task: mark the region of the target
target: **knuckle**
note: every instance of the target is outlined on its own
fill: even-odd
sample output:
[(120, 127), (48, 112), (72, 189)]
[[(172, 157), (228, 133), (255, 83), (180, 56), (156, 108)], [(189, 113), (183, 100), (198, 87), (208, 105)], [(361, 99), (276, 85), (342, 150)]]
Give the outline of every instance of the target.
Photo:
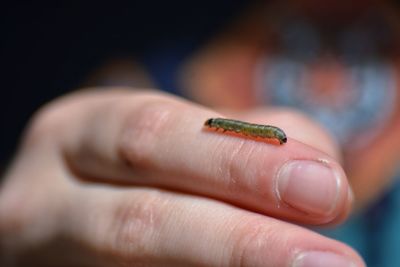
[(153, 242), (157, 236), (158, 230), (161, 226), (162, 220), (162, 214), (161, 210), (166, 208), (167, 200), (157, 191), (146, 191), (139, 194), (141, 196), (129, 201), (122, 201), (115, 207), (113, 218), (111, 235), (111, 250), (114, 257), (125, 262), (128, 264), (142, 262), (150, 258), (154, 246)]
[(272, 174), (276, 172), (275, 166), (279, 166), (279, 157), (273, 158), (269, 149), (244, 140), (234, 147), (230, 144), (219, 151), (225, 151), (224, 154), (218, 153), (221, 157), (219, 167), (219, 177), (224, 177), (228, 194), (236, 199), (243, 195), (247, 199), (249, 204), (258, 209), (260, 206), (259, 202), (261, 198), (271, 201), (275, 201), (275, 195), (272, 189), (272, 185), (273, 181)]
[[(271, 263), (276, 261), (275, 257), (276, 257), (275, 252), (277, 247), (281, 246), (281, 240), (278, 233), (274, 232), (274, 227), (265, 224), (265, 221), (258, 218), (247, 220), (241, 220), (237, 227), (232, 229), (233, 233), (231, 234), (232, 238), (232, 251), (229, 266), (237, 266), (241, 267), (256, 266), (255, 259), (259, 259), (261, 254), (266, 258), (270, 259)], [(264, 256), (267, 252), (268, 256)]]
[(229, 149), (225, 149), (226, 151), (226, 155), (223, 155), (221, 166), (222, 170), (225, 174), (228, 186), (227, 188), (231, 194), (236, 195), (239, 193), (249, 192), (253, 192), (257, 188), (256, 181), (251, 177), (259, 177), (253, 173), (259, 169), (254, 167), (254, 162), (255, 146), (242, 141), (238, 146), (234, 147), (229, 146)]
[(112, 100), (120, 96), (117, 90), (110, 89), (109, 92), (101, 92), (97, 90), (92, 90), (83, 88), (72, 93), (65, 95), (53, 100), (39, 108), (33, 115), (30, 120), (25, 135), (25, 143), (35, 143), (39, 142), (60, 136), (65, 136), (64, 132), (67, 129), (72, 128), (73, 124), (77, 121), (76, 118), (80, 118), (84, 114), (82, 111), (103, 99), (108, 99)]
[(66, 114), (69, 114), (69, 110), (62, 104), (61, 105), (62, 100), (56, 100), (45, 105), (35, 112), (28, 124), (27, 129), (25, 133), (25, 137), (24, 141), (26, 145), (41, 143), (46, 140), (49, 140), (59, 135), (65, 127), (65, 118)]
[(6, 242), (18, 239), (26, 231), (30, 228), (30, 224), (34, 222), (34, 215), (38, 212), (32, 208), (31, 203), (26, 203), (27, 196), (17, 188), (13, 186), (6, 186), (6, 187), (0, 195), (0, 239)]
[(12, 212), (8, 209), (3, 208), (5, 207), (0, 207), (0, 237), (4, 238), (6, 234), (13, 233), (14, 233), (16, 229), (20, 228), (22, 224), (21, 216), (17, 216), (17, 214)]
[(151, 162), (151, 160), (157, 153), (160, 137), (168, 133), (170, 124), (177, 118), (177, 105), (174, 103), (165, 99), (156, 99), (149, 97), (144, 99), (139, 107), (135, 108), (132, 112), (128, 114), (128, 118), (123, 126), (122, 136), (118, 145), (119, 154), (121, 155), (124, 160), (133, 165), (140, 165), (142, 168), (148, 166)]

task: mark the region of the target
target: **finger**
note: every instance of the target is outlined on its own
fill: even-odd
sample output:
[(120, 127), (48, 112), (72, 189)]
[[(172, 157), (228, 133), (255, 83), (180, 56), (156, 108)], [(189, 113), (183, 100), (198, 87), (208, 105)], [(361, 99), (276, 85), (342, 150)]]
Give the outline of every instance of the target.
[[(339, 162), (343, 162), (343, 157), (341, 149), (334, 137), (325, 129), (305, 115), (295, 110), (288, 108), (280, 108), (272, 107), (267, 108), (263, 107), (250, 110), (251, 111), (240, 112), (229, 110), (224, 110), (224, 115), (226, 113), (233, 117), (246, 121), (251, 121), (260, 124), (265, 124), (280, 125), (290, 137), (315, 148), (331, 156), (331, 157)], [(347, 217), (350, 212), (354, 202), (354, 194), (351, 187), (349, 189), (348, 196), (348, 202), (351, 205), (347, 205), (341, 215), (336, 218), (330, 223), (334, 224), (343, 220)]]
[[(353, 250), (341, 243), (321, 236), (306, 229), (270, 218), (241, 210), (212, 200), (150, 189), (133, 189), (88, 187), (74, 194), (75, 199), (68, 208), (63, 220), (65, 226), (63, 235), (73, 237), (69, 241), (80, 245), (79, 251), (84, 253), (80, 259), (91, 263), (95, 260), (96, 266), (250, 266), (297, 267), (364, 266), (363, 262)], [(67, 258), (71, 252), (63, 252)]]
[(121, 93), (109, 92), (88, 97), (80, 96), (71, 100), (58, 109), (54, 128), (59, 131), (58, 135), (70, 165), (80, 176), (106, 182), (120, 182), (137, 185), (155, 186), (202, 195), (226, 201), (247, 209), (271, 215), (306, 223), (321, 224), (342, 219), (350, 206), (349, 188), (344, 172), (337, 162), (324, 153), (289, 137), (288, 143), (281, 146), (235, 136), (204, 130), (203, 126), (205, 119), (222, 115), (170, 96), (153, 93)]

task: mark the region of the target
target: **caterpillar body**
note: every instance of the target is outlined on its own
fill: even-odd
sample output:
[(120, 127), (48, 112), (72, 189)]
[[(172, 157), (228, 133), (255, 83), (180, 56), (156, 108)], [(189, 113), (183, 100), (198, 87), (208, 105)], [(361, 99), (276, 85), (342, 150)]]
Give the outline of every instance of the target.
[(270, 138), (277, 139), (280, 144), (286, 143), (287, 139), (286, 135), (283, 130), (277, 127), (268, 125), (264, 125), (249, 123), (241, 121), (228, 119), (218, 118), (210, 118), (203, 124), (210, 128), (223, 129), (224, 133), (226, 131), (234, 132), (248, 136), (266, 138)]

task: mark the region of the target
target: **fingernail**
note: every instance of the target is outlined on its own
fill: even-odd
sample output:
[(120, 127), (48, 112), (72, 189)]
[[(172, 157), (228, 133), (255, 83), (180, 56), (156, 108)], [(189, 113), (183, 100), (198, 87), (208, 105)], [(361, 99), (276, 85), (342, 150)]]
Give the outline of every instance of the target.
[(322, 163), (316, 161), (297, 160), (287, 163), (282, 166), (277, 178), (277, 190), (280, 200), (292, 207), (302, 211), (303, 212), (319, 216), (326, 216), (332, 213), (336, 205), (338, 199), (340, 179), (339, 179), (332, 169)]
[(292, 267), (355, 267), (357, 266), (354, 262), (347, 258), (343, 256), (329, 252), (311, 251), (309, 252), (305, 252), (298, 255), (293, 262)]

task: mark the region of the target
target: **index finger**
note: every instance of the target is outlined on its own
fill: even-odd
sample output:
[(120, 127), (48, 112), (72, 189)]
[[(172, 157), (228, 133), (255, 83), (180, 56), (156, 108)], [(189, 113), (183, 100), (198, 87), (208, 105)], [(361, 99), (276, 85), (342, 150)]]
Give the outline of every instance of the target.
[(211, 110), (165, 94), (155, 93), (124, 93), (106, 92), (72, 98), (64, 103), (64, 118), (60, 120), (60, 143), (67, 156), (69, 165), (82, 177), (100, 182), (121, 183), (129, 185), (154, 186), (209, 197), (227, 202), (243, 208), (276, 217), (312, 224), (322, 224), (340, 220), (347, 214), (351, 201), (350, 190), (344, 172), (337, 162), (322, 152), (289, 137), (287, 143), (281, 146), (249, 139), (203, 130), (204, 121), (209, 118), (222, 116)]

